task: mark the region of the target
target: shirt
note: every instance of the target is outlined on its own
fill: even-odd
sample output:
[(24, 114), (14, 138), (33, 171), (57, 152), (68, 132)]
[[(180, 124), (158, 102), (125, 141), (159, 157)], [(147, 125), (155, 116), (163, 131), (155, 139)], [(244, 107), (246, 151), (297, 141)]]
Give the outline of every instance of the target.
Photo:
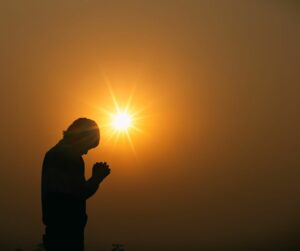
[(42, 170), (42, 205), (43, 223), (46, 225), (66, 225), (83, 226), (87, 223), (86, 204), (86, 199), (95, 193), (100, 183), (92, 179), (86, 181), (84, 174), (84, 162), (82, 157), (72, 152), (72, 147), (63, 143), (63, 141), (61, 141), (46, 153), (43, 163)]

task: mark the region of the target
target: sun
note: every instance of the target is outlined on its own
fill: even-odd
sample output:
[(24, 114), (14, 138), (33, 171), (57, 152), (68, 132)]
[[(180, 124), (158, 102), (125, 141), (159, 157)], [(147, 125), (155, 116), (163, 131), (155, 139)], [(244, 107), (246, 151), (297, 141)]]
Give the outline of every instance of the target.
[(108, 143), (114, 147), (124, 145), (125, 142), (128, 142), (134, 154), (136, 155), (136, 150), (134, 144), (134, 137), (137, 137), (137, 134), (145, 134), (144, 130), (142, 130), (141, 126), (145, 116), (144, 112), (146, 107), (137, 104), (133, 104), (133, 94), (134, 89), (126, 96), (119, 100), (118, 101), (117, 97), (108, 81), (107, 86), (109, 90), (111, 98), (112, 104), (108, 106), (98, 107), (102, 115), (102, 124), (104, 139), (104, 144), (108, 144)]
[(113, 114), (112, 117), (112, 127), (116, 130), (122, 132), (120, 131), (126, 132), (128, 131), (132, 124), (132, 116), (126, 112), (119, 112), (121, 113)]

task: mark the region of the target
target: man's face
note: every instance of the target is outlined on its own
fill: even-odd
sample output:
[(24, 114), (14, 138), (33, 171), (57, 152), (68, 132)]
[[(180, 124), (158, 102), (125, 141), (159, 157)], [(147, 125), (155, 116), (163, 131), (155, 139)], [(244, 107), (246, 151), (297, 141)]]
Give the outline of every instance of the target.
[(74, 145), (74, 148), (77, 153), (78, 154), (82, 156), (83, 155), (87, 154), (89, 150), (98, 146), (100, 141), (100, 134), (99, 129), (96, 129), (84, 135), (79, 135), (81, 136), (77, 138), (73, 145)]
[(76, 150), (79, 155), (83, 155), (87, 154), (90, 149), (91, 149), (93, 148), (86, 146), (84, 146), (80, 145), (82, 146), (76, 148), (78, 149)]
[[(87, 143), (81, 145), (79, 150), (80, 154), (80, 155), (84, 155), (88, 153), (88, 151), (98, 146), (100, 141), (98, 138), (94, 143), (94, 141), (90, 141), (90, 140), (86, 142)], [(93, 142), (92, 144), (90, 143)]]
[(82, 149), (81, 155), (86, 155), (91, 148), (84, 148), (86, 149)]

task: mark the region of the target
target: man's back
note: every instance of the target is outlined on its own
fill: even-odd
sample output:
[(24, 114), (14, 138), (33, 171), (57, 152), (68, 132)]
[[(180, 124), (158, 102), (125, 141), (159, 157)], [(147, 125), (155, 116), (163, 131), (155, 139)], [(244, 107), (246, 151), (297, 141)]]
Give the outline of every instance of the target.
[(85, 182), (84, 173), (84, 163), (82, 157), (74, 154), (61, 142), (46, 153), (43, 164), (42, 175), (42, 198), (43, 220), (45, 225), (57, 224), (62, 225), (66, 224), (69, 225), (85, 225), (87, 217), (86, 214), (86, 204), (85, 199), (77, 192), (83, 187)]
[(100, 184), (110, 173), (109, 166), (104, 162), (98, 162), (93, 165), (92, 171), (92, 175), (87, 181), (84, 176), (84, 163), (82, 155), (87, 154), (89, 150), (97, 147), (100, 141), (100, 132), (96, 123), (90, 119), (84, 118), (79, 118), (73, 122), (63, 134), (63, 139), (55, 146), (46, 153), (43, 164), (42, 171), (42, 199), (43, 221), (45, 225), (45, 233), (43, 237), (44, 246), (46, 251), (84, 251), (84, 228), (87, 222), (86, 207), (86, 200), (95, 194), (98, 189)]

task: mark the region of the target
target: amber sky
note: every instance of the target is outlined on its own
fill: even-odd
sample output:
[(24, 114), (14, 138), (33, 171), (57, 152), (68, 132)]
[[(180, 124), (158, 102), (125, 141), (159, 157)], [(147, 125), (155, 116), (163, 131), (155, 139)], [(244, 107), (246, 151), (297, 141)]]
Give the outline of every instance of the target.
[(0, 250), (11, 250), (18, 247), (30, 250), (40, 241), (43, 230), (40, 203), (40, 175), (43, 156), (61, 137), (63, 130), (77, 117), (90, 117), (101, 124), (101, 116), (98, 108), (112, 105), (106, 83), (109, 79), (118, 99), (125, 100), (135, 85), (133, 104), (139, 107), (148, 106), (143, 113), (146, 117), (141, 126), (145, 133), (132, 137), (137, 151), (136, 158), (128, 146), (105, 143), (85, 157), (87, 178), (94, 161), (108, 161), (112, 169), (111, 177), (101, 186), (101, 191), (88, 202), (89, 222), (86, 231), (86, 245), (89, 250), (108, 250), (113, 242), (123, 243), (127, 250), (258, 250), (257, 247), (283, 250), (288, 246), (296, 246), (300, 223), (300, 153), (300, 122), (299, 118), (300, 96), (299, 62), (300, 58), (300, 6), (298, 1), (248, 1), (154, 0), (150, 1), (42, 0), (0, 0), (0, 105), (1, 124), (0, 219)]

